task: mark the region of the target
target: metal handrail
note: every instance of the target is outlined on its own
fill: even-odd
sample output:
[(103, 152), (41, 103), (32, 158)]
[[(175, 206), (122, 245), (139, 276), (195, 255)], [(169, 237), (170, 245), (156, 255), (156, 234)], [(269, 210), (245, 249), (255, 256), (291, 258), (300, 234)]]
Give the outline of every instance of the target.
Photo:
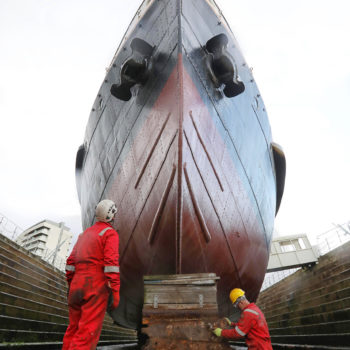
[(4, 215), (0, 212), (0, 233), (12, 240), (14, 241), (24, 230), (19, 226)]

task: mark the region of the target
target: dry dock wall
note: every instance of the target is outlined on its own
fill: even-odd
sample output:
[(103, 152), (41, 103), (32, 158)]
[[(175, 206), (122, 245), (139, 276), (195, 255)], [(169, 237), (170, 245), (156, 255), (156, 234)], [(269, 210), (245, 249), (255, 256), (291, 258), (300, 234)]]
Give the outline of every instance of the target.
[(257, 300), (257, 304), (263, 311), (268, 323), (273, 344), (300, 344), (313, 346), (314, 349), (321, 349), (331, 347), (338, 347), (350, 349), (350, 241), (340, 247), (319, 258), (318, 264), (307, 270), (300, 270), (262, 292)]
[[(62, 345), (62, 339), (68, 324), (67, 291), (67, 286), (64, 273), (56, 269), (38, 257), (22, 248), (11, 240), (0, 234), (0, 349), (10, 348), (37, 349), (60, 349)], [(113, 324), (112, 320), (106, 313), (99, 345), (136, 342), (136, 331), (122, 329)]]

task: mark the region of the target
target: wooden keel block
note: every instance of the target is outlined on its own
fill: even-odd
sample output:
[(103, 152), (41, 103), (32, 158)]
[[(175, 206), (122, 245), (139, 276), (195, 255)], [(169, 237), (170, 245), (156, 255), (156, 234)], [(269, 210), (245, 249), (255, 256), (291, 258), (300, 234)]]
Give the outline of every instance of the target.
[(145, 326), (141, 331), (148, 339), (142, 350), (173, 349), (184, 349), (211, 350), (231, 349), (227, 342), (217, 338), (212, 332), (210, 325), (214, 323), (218, 318), (218, 309), (216, 299), (216, 283), (219, 278), (214, 273), (199, 274), (148, 276), (144, 276), (144, 294), (143, 323)]

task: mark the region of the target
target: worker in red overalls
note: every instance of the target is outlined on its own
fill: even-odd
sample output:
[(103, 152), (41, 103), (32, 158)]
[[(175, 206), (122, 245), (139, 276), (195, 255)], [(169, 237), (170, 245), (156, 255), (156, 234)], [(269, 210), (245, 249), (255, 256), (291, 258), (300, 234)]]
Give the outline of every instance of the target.
[(66, 263), (66, 276), (69, 287), (68, 301), (69, 311), (69, 325), (64, 336), (62, 350), (92, 350), (96, 349), (105, 315), (110, 294), (112, 294), (112, 309), (116, 308), (119, 303), (120, 275), (119, 270), (119, 237), (117, 232), (113, 228), (111, 223), (117, 211), (117, 209), (113, 201), (107, 199), (101, 201), (96, 207), (96, 223), (79, 235), (78, 239)]
[(245, 293), (242, 289), (236, 288), (230, 292), (230, 298), (234, 306), (240, 308), (241, 312), (241, 316), (237, 323), (232, 322), (226, 318), (227, 323), (234, 328), (228, 329), (215, 328), (213, 332), (216, 336), (231, 339), (238, 339), (244, 337), (249, 350), (272, 350), (271, 340), (266, 320), (262, 312), (255, 304), (248, 301), (245, 296)]

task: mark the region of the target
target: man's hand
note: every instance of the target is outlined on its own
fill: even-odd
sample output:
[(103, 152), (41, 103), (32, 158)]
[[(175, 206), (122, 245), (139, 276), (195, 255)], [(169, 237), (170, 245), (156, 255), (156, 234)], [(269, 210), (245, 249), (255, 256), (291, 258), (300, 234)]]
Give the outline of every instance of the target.
[(113, 310), (118, 307), (120, 299), (119, 292), (115, 292), (113, 291), (112, 293), (113, 301), (111, 306), (112, 310)]
[(225, 317), (224, 319), (229, 326), (232, 324), (231, 320)]
[(214, 334), (218, 337), (220, 337), (222, 332), (222, 329), (220, 328), (215, 328), (213, 331)]
[(217, 321), (216, 321), (214, 325), (214, 329), (216, 328), (220, 328), (225, 329), (229, 327), (227, 326), (232, 326), (232, 323), (230, 319), (225, 317), (224, 317), (222, 318), (221, 318)]

